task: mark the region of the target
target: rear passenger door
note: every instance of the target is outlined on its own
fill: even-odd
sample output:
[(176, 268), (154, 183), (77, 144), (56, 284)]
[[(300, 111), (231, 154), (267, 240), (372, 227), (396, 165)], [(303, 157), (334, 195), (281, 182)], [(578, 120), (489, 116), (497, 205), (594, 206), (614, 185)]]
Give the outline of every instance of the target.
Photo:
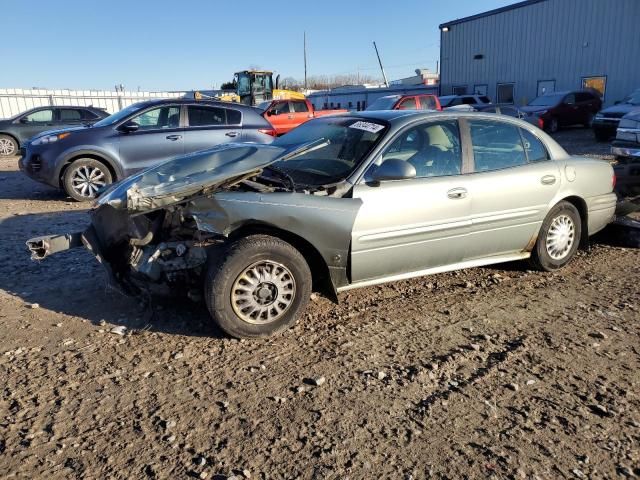
[(217, 145), (226, 143), (242, 141), (242, 115), (240, 111), (232, 108), (225, 108), (218, 106), (198, 104), (200, 105), (187, 105), (187, 121), (184, 134), (185, 135), (184, 150), (187, 153), (208, 149)]
[(469, 175), (469, 193), (472, 199), (471, 208), (471, 229), (466, 260), (521, 252), (531, 246), (552, 201), (560, 187), (560, 172), (556, 162), (550, 159), (549, 153), (541, 140), (529, 130), (509, 122), (467, 118), (466, 122), (472, 146), (473, 173)]

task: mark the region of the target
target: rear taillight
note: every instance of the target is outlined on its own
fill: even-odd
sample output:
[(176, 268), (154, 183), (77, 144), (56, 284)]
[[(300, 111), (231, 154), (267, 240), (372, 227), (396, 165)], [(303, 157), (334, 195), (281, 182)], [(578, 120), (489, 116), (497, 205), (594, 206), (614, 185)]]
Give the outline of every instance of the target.
[(537, 124), (540, 129), (544, 129), (544, 120), (542, 118), (538, 118)]
[(616, 185), (617, 179), (615, 172), (614, 172), (612, 176), (612, 189), (615, 189)]
[(265, 134), (275, 137), (277, 136), (277, 133), (275, 129), (258, 129), (259, 132)]

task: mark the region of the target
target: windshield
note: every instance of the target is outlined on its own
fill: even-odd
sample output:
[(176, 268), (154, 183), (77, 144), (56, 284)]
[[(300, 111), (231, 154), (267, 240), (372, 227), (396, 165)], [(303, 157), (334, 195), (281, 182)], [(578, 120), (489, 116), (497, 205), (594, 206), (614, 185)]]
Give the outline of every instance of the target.
[(129, 106), (113, 114), (108, 116), (101, 120), (93, 124), (94, 127), (100, 127), (105, 126), (112, 125), (116, 123), (130, 115), (140, 110), (146, 106), (142, 103), (137, 103)]
[(267, 101), (260, 103), (256, 108), (262, 111), (265, 111), (269, 106), (272, 102), (273, 101)]
[(531, 106), (555, 106), (561, 102), (565, 95), (563, 94), (548, 94), (550, 95), (545, 95), (538, 97), (530, 102), (528, 105)]
[(315, 142), (313, 147), (300, 154), (288, 159), (275, 162), (275, 167), (289, 174), (298, 185), (317, 186), (335, 183), (343, 180), (355, 170), (384, 135), (387, 129), (386, 124), (379, 120), (353, 117), (333, 117), (313, 120), (306, 123), (274, 141), (271, 145), (288, 148), (293, 145), (298, 145)]
[(640, 89), (633, 92), (633, 93), (626, 97), (620, 102), (623, 103), (634, 105), (640, 105)]
[(392, 110), (396, 102), (400, 97), (398, 96), (384, 96), (386, 97), (381, 97), (375, 100), (370, 106), (366, 108), (367, 111), (386, 110)]
[(453, 101), (453, 100), (457, 98), (456, 96), (441, 96), (443, 97), (439, 97), (440, 102), (442, 107), (448, 107)]

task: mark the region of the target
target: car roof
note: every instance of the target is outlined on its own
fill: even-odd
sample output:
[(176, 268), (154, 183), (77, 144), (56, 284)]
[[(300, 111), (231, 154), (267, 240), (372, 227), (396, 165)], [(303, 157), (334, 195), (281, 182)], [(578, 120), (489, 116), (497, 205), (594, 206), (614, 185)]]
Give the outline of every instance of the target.
[(205, 105), (225, 107), (229, 108), (229, 107), (248, 110), (256, 110), (255, 107), (239, 103), (213, 100), (200, 100), (180, 98), (168, 98), (164, 99), (158, 99), (148, 100), (136, 103), (137, 105), (141, 105), (145, 107), (166, 104), (200, 104)]

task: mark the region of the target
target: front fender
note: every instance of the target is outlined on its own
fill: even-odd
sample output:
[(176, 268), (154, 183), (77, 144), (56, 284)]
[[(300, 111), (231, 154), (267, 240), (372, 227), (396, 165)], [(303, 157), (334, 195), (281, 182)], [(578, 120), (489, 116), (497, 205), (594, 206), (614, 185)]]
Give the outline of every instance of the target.
[(82, 145), (73, 147), (65, 151), (58, 156), (59, 160), (56, 167), (56, 173), (57, 177), (60, 177), (62, 170), (76, 158), (85, 156), (88, 157), (96, 157), (105, 162), (116, 174), (114, 181), (119, 180), (125, 177), (123, 169), (121, 168), (117, 153), (104, 148), (88, 145)]

